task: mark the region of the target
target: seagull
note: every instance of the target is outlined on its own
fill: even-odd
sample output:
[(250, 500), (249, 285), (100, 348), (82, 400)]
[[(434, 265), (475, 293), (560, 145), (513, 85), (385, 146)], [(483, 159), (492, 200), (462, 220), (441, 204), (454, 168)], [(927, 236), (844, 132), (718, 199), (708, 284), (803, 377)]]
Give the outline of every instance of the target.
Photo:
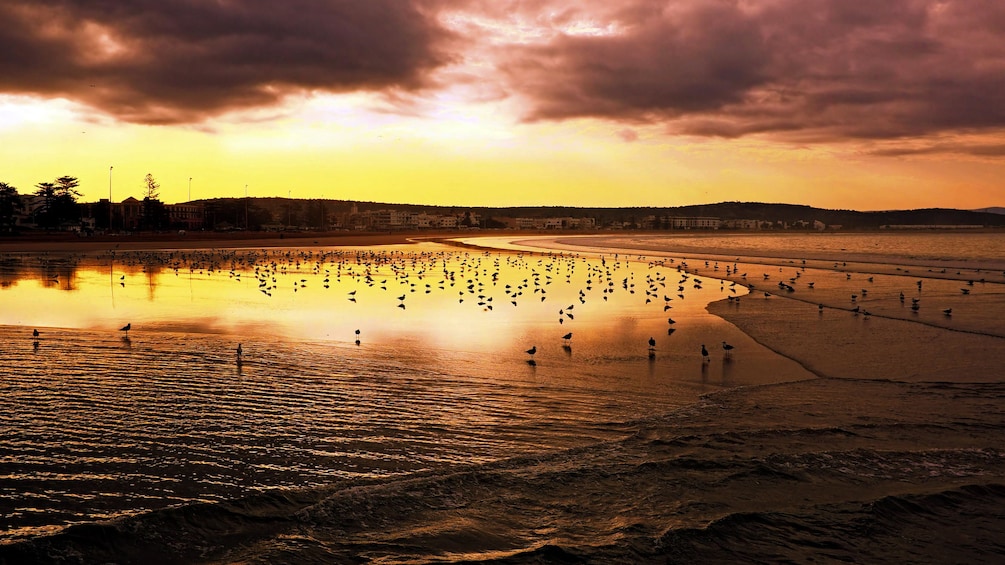
[(701, 353), (703, 358), (703, 362), (708, 362), (709, 360), (709, 354), (704, 344), (702, 344), (701, 347)]
[(722, 345), (722, 346), (725, 352), (725, 354), (728, 358), (730, 356), (731, 352), (734, 348), (735, 347), (731, 345), (724, 341), (723, 340)]
[(128, 335), (128, 333), (131, 328), (131, 323), (127, 323), (126, 325), (121, 328), (120, 327), (120, 331), (126, 332), (127, 337)]
[(561, 338), (567, 342), (572, 339), (573, 333), (571, 332), (568, 333), (561, 337)]

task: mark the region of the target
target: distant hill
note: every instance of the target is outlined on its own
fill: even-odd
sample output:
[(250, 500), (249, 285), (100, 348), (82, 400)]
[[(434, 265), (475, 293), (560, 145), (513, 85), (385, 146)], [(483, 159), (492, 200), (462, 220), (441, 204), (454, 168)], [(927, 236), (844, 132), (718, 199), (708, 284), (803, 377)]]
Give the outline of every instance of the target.
[(1005, 207), (988, 207), (975, 210), (973, 211), (977, 212), (986, 213), (1001, 214), (1005, 214)]
[[(598, 226), (605, 226), (615, 222), (641, 223), (648, 216), (716, 217), (724, 220), (739, 219), (789, 224), (818, 221), (830, 226), (839, 226), (843, 229), (877, 229), (885, 225), (945, 226), (956, 225), (998, 227), (1005, 227), (1005, 208), (988, 208), (981, 210), (967, 210), (936, 208), (908, 210), (866, 211), (825, 209), (793, 204), (746, 202), (723, 202), (711, 204), (673, 207), (614, 207), (608, 208), (549, 206), (527, 207), (489, 207), (443, 206), (336, 200), (309, 200), (278, 198), (250, 198), (252, 206), (266, 210), (276, 219), (282, 218), (288, 214), (291, 207), (295, 209), (321, 205), (328, 214), (347, 213), (354, 205), (359, 211), (394, 209), (416, 213), (449, 214), (476, 213), (486, 219), (508, 217), (538, 218), (559, 217), (596, 217)], [(239, 199), (214, 199), (197, 201), (207, 203), (244, 202)]]

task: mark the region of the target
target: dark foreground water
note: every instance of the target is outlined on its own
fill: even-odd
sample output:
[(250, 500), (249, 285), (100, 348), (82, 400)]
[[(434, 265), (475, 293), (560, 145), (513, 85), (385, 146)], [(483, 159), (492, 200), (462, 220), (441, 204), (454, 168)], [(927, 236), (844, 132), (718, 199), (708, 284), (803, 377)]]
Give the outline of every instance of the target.
[[(997, 307), (1001, 284), (975, 284), (953, 319), (937, 313), (901, 313), (893, 291), (914, 284), (916, 275), (878, 275), (810, 267), (827, 314), (782, 294), (763, 297), (714, 278), (718, 265), (691, 262), (690, 269), (708, 272), (686, 277), (672, 263), (646, 256), (581, 258), (434, 249), (427, 255), (346, 253), (226, 258), (215, 264), (172, 257), (130, 257), (91, 267), (81, 264), (53, 279), (50, 262), (8, 261), (9, 272), (24, 271), (5, 289), (0, 354), (0, 509), (4, 525), (0, 562), (138, 563), (473, 562), (523, 563), (894, 562), (931, 563), (995, 562), (1005, 557), (1005, 384), (982, 363), (929, 364), (929, 373), (905, 368), (943, 345), (963, 343), (969, 355), (1000, 360), (1002, 349), (986, 306)], [(773, 343), (791, 333), (813, 340), (813, 353), (779, 340), (781, 356), (705, 310), (707, 302), (733, 296), (744, 302), (723, 301), (773, 329), (752, 332)], [(872, 284), (867, 306), (890, 315), (866, 319), (850, 311), (844, 286)], [(959, 284), (936, 277), (927, 281), (925, 300), (959, 300)], [(67, 305), (35, 340), (27, 316), (45, 317), (42, 301)], [(883, 334), (918, 348), (866, 355)], [(797, 305), (794, 310), (766, 308), (774, 299)], [(117, 329), (126, 318), (134, 323), (128, 337)], [(703, 342), (712, 351), (708, 363), (697, 352)], [(737, 347), (728, 357), (719, 344), (723, 339)], [(967, 308), (985, 313), (968, 322)], [(534, 365), (523, 350), (535, 345)]]

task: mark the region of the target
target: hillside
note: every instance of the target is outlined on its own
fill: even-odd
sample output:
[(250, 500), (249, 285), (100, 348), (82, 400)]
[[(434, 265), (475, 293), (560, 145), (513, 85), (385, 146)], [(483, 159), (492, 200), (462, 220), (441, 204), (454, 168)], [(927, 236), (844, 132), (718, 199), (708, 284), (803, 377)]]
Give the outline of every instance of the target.
[(223, 218), (243, 218), (247, 203), (257, 223), (265, 224), (274, 222), (318, 226), (322, 212), (327, 217), (348, 214), (353, 208), (362, 213), (370, 211), (392, 209), (414, 213), (441, 215), (479, 214), (485, 225), (493, 226), (492, 219), (509, 218), (596, 218), (598, 227), (615, 224), (642, 225), (647, 218), (674, 217), (713, 217), (725, 220), (754, 220), (771, 223), (775, 226), (811, 225), (816, 221), (843, 229), (877, 229), (888, 225), (911, 226), (966, 226), (1005, 227), (1005, 213), (993, 212), (1002, 208), (991, 208), (980, 211), (938, 208), (909, 210), (864, 211), (826, 209), (794, 204), (743, 202), (723, 202), (711, 204), (674, 207), (638, 207), (604, 208), (554, 206), (548, 207), (475, 207), (441, 206), (318, 199), (305, 200), (274, 198), (214, 199), (195, 201), (205, 205), (209, 212)]

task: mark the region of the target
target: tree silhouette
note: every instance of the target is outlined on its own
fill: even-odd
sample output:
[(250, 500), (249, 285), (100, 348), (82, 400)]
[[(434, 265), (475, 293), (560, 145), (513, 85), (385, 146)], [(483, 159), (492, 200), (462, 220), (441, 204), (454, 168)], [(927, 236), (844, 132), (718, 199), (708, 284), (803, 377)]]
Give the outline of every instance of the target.
[(81, 195), (76, 189), (79, 185), (79, 180), (75, 177), (65, 175), (56, 179), (55, 186), (55, 206), (54, 210), (57, 218), (57, 224), (67, 221), (77, 221), (80, 217), (80, 209), (77, 200)]
[(37, 184), (35, 195), (42, 197), (43, 201), (41, 206), (35, 213), (35, 220), (37, 224), (47, 228), (54, 228), (67, 221), (79, 220), (80, 214), (77, 198), (81, 194), (74, 189), (79, 186), (79, 182), (75, 177), (69, 176), (58, 177), (55, 182), (42, 182)]
[(35, 185), (37, 189), (35, 195), (39, 196), (43, 199), (40, 207), (34, 211), (35, 223), (47, 227), (52, 227), (57, 223), (54, 212), (55, 200), (56, 193), (55, 190), (55, 184), (51, 182), (41, 182)]
[(159, 199), (159, 191), (160, 185), (155, 180), (152, 174), (148, 173), (144, 179), (145, 198), (153, 200)]
[(143, 201), (143, 227), (146, 229), (162, 229), (166, 227), (169, 221), (166, 208), (163, 203), (159, 201), (159, 191), (160, 185), (157, 183), (152, 174), (148, 173), (144, 179), (144, 189), (145, 195)]
[(15, 224), (15, 213), (24, 209), (24, 204), (16, 188), (4, 182), (0, 182), (0, 232), (5, 233), (13, 233)]

